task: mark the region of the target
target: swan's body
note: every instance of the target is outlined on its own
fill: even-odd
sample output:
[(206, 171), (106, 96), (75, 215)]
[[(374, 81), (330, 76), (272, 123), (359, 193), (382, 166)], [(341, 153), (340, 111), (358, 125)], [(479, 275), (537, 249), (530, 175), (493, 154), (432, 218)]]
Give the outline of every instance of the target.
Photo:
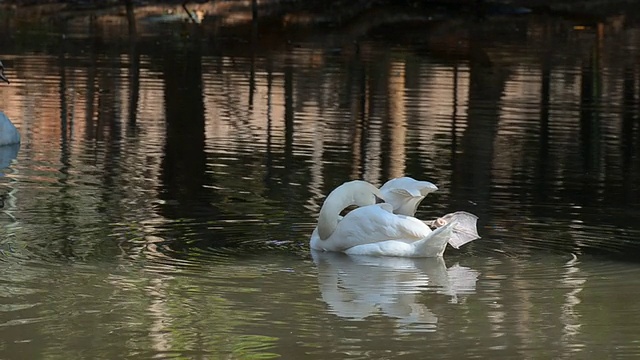
[[(16, 144), (20, 143), (20, 135), (18, 131), (8, 118), (4, 113), (0, 112), (0, 146)], [(5, 77), (4, 72), (4, 66), (0, 60), (0, 80), (4, 81), (9, 83), (9, 80)]]
[[(325, 200), (320, 212), (317, 227), (312, 234), (310, 244), (312, 249), (317, 250), (343, 252), (356, 255), (415, 257), (437, 257), (443, 254), (456, 222), (451, 222), (433, 231), (426, 223), (410, 216), (393, 214), (393, 206), (389, 204), (376, 204), (376, 197), (382, 197), (382, 193), (374, 186), (366, 182), (356, 180), (344, 184), (335, 189)], [(339, 214), (343, 209), (351, 205), (361, 206), (341, 218)]]

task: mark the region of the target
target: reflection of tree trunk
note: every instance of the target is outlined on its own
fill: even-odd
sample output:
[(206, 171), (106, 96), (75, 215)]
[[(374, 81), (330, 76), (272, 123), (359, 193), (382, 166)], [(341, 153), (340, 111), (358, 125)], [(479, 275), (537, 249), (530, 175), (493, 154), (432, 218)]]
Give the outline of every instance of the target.
[(405, 172), (406, 146), (406, 123), (405, 116), (406, 112), (405, 97), (405, 82), (406, 76), (404, 63), (396, 62), (391, 62), (389, 69), (390, 75), (387, 94), (388, 113), (385, 117), (388, 121), (385, 131), (383, 133), (387, 139), (383, 142), (383, 146), (388, 145), (388, 148), (383, 148), (382, 155), (382, 167), (387, 173), (383, 172), (381, 181), (383, 182), (389, 179), (404, 176)]
[(137, 33), (135, 17), (134, 11), (133, 0), (125, 0), (126, 11), (128, 23), (128, 28), (129, 34), (131, 37), (135, 37)]
[[(116, 185), (118, 175), (121, 156), (121, 120), (119, 116), (116, 116), (115, 101), (115, 94), (112, 92), (105, 92), (98, 95), (98, 122), (103, 127), (108, 128), (108, 142), (104, 159), (103, 184), (105, 190), (102, 196), (104, 204), (118, 204), (119, 191)], [(99, 88), (104, 89), (116, 89), (114, 82), (115, 76), (108, 72), (116, 70), (106, 69), (100, 74), (99, 83)]]
[(590, 173), (597, 169), (598, 165), (599, 143), (599, 122), (594, 107), (596, 99), (596, 94), (599, 90), (598, 80), (594, 73), (597, 69), (597, 62), (596, 55), (593, 53), (588, 65), (582, 69), (581, 94), (580, 105), (581, 147), (585, 172)]
[(137, 51), (135, 43), (132, 43), (129, 55), (131, 63), (129, 65), (129, 109), (128, 130), (132, 133), (136, 131), (138, 118), (138, 101), (140, 98), (140, 53)]
[[(61, 132), (60, 139), (60, 160), (61, 166), (59, 170), (62, 176), (58, 180), (61, 186), (60, 191), (60, 200), (56, 207), (59, 207), (59, 216), (56, 220), (65, 224), (64, 229), (69, 232), (74, 230), (76, 226), (71, 217), (75, 210), (70, 192), (71, 187), (68, 182), (70, 164), (70, 150), (69, 143), (67, 107), (66, 94), (66, 80), (65, 53), (64, 40), (62, 40), (63, 44), (60, 44), (59, 64), (60, 68), (60, 83), (59, 87), (60, 103), (60, 128)], [(70, 236), (65, 236), (62, 240), (59, 251), (63, 255), (67, 257), (71, 257), (75, 256), (73, 241)]]
[(381, 166), (381, 130), (382, 120), (388, 113), (388, 101), (377, 101), (377, 99), (387, 97), (389, 90), (389, 58), (384, 56), (379, 63), (371, 65), (368, 69), (370, 76), (368, 76), (367, 101), (367, 111), (365, 119), (363, 123), (362, 152), (363, 165), (361, 170), (363, 179), (376, 185), (381, 176), (380, 171), (383, 166)]
[(469, 84), (469, 95), (467, 117), (468, 125), (460, 142), (460, 155), (457, 155), (454, 172), (455, 176), (452, 180), (452, 195), (456, 208), (464, 209), (469, 207), (469, 201), (475, 201), (478, 206), (469, 210), (477, 215), (483, 220), (488, 221), (489, 213), (490, 192), (494, 154), (494, 143), (498, 128), (501, 106), (501, 100), (507, 75), (503, 69), (488, 70), (481, 64), (475, 65), (471, 62)]
[(323, 174), (324, 166), (323, 158), (325, 149), (325, 130), (326, 126), (323, 120), (313, 121), (314, 134), (316, 134), (312, 137), (313, 149), (311, 160), (310, 170), (309, 189), (311, 193), (311, 196), (308, 201), (314, 213), (319, 210), (325, 195), (323, 189), (324, 182), (325, 178)]
[(59, 90), (60, 100), (60, 108), (61, 146), (61, 164), (63, 164), (60, 172), (66, 175), (68, 174), (69, 162), (69, 157), (70, 153), (68, 143), (68, 131), (69, 127), (68, 120), (67, 107), (66, 80), (65, 53), (64, 46), (61, 45), (59, 58), (60, 76)]
[(290, 66), (286, 66), (284, 72), (284, 82), (285, 104), (285, 117), (284, 121), (285, 125), (284, 161), (284, 165), (286, 170), (285, 175), (285, 183), (288, 184), (290, 180), (288, 174), (293, 171), (292, 167), (293, 149), (294, 118), (294, 107), (293, 100), (294, 102), (293, 79), (293, 68)]
[(626, 68), (623, 83), (623, 114), (621, 134), (623, 153), (623, 163), (625, 171), (628, 170), (633, 154), (634, 142), (634, 138), (633, 134), (634, 126), (637, 120), (638, 112), (636, 105), (636, 97), (635, 74), (631, 68)]
[(129, 88), (130, 86), (129, 103), (128, 125), (127, 129), (130, 136), (135, 133), (137, 125), (137, 115), (139, 96), (140, 57), (139, 51), (137, 49), (137, 33), (133, 2), (132, 0), (125, 0), (128, 24), (130, 48), (129, 51), (129, 59), (130, 63), (129, 70)]
[[(273, 138), (272, 133), (273, 129), (272, 108), (272, 99), (273, 93), (272, 89), (273, 85), (273, 77), (271, 64), (269, 63), (267, 66), (267, 125), (266, 134), (267, 138), (266, 147), (266, 163), (265, 184), (267, 189), (271, 190), (272, 185), (273, 169), (273, 163), (272, 144)], [(284, 101), (287, 101), (286, 97)]]
[(548, 56), (543, 61), (542, 65), (541, 86), (540, 123), (540, 136), (537, 178), (536, 185), (538, 192), (538, 196), (542, 199), (546, 198), (545, 189), (547, 185), (547, 179), (549, 172), (549, 160), (548, 156), (549, 152), (549, 138), (550, 134), (549, 123), (550, 92), (551, 68)]
[(257, 27), (258, 15), (258, 5), (257, 0), (253, 0), (251, 1), (252, 15), (252, 23), (253, 27)]
[(453, 68), (453, 79), (452, 102), (452, 115), (451, 138), (451, 159), (452, 163), (455, 163), (456, 158), (458, 141), (457, 137), (458, 123), (458, 111), (459, 101), (458, 97), (459, 77), (459, 71), (458, 66), (456, 63)]
[[(266, 194), (263, 196), (268, 197), (274, 194), (270, 192), (276, 192), (274, 179), (273, 149), (273, 66), (270, 59), (268, 60), (266, 69), (267, 73), (267, 156), (265, 166), (265, 178), (264, 182), (266, 188), (271, 194)], [(285, 102), (294, 101), (285, 96), (284, 100)], [(285, 109), (288, 107), (285, 104)]]
[[(352, 116), (353, 129), (352, 154), (352, 170), (350, 176), (353, 179), (360, 179), (362, 176), (361, 169), (364, 156), (364, 139), (367, 136), (364, 134), (367, 110), (367, 77), (366, 70), (359, 58), (354, 70), (355, 76), (349, 78), (355, 83), (357, 100), (352, 102), (352, 108), (351, 112)], [(351, 90), (351, 81), (348, 86)]]
[[(411, 135), (407, 137), (406, 148), (407, 153), (416, 154), (420, 154), (420, 137), (413, 134), (419, 129), (424, 126), (424, 120), (421, 114), (420, 108), (414, 104), (406, 106), (405, 113), (405, 125)], [(423, 75), (421, 71), (421, 64), (420, 57), (415, 57), (408, 57), (405, 64), (405, 77), (404, 82), (405, 86), (403, 92), (405, 94), (410, 90), (419, 94), (421, 90), (420, 81)], [(421, 164), (424, 158), (420, 156), (412, 155), (405, 158), (405, 174), (426, 180), (430, 180), (426, 177), (434, 175), (429, 172), (425, 172)]]
[(129, 99), (128, 130), (131, 136), (136, 132), (137, 126), (137, 117), (140, 86), (140, 57), (135, 38), (130, 38), (131, 43), (129, 55), (130, 59), (129, 74), (129, 84), (130, 90)]
[(203, 195), (203, 185), (206, 184), (205, 129), (204, 104), (202, 94), (202, 79), (201, 56), (199, 45), (195, 43), (189, 45), (185, 55), (177, 54), (174, 49), (170, 49), (164, 55), (164, 84), (165, 98), (166, 132), (165, 154), (163, 158), (161, 180), (164, 187), (161, 195), (164, 199), (177, 201), (176, 205), (178, 214), (168, 214), (169, 218), (175, 216), (179, 217), (193, 213), (194, 207), (198, 205), (205, 206), (209, 205)]
[(255, 81), (255, 67), (256, 53), (258, 45), (258, 39), (257, 4), (253, 3), (257, 1), (255, 0), (252, 2), (253, 16), (251, 26), (251, 33), (250, 37), (251, 41), (250, 45), (251, 47), (250, 66), (249, 85), (249, 109), (252, 110), (254, 103), (254, 97), (256, 88)]
[(628, 201), (633, 198), (631, 194), (634, 182), (633, 181), (631, 165), (634, 154), (634, 147), (639, 146), (634, 143), (634, 126), (638, 121), (638, 110), (636, 96), (635, 74), (632, 68), (627, 68), (624, 73), (623, 92), (623, 114), (621, 132), (622, 158), (622, 164), (624, 184), (624, 194), (626, 194), (623, 201)]
[[(87, 140), (94, 140), (96, 136), (94, 127), (94, 115), (95, 81), (96, 74), (98, 49), (100, 48), (100, 40), (96, 37), (91, 37), (95, 39), (92, 42), (92, 48), (89, 52), (89, 65), (87, 68), (87, 85), (85, 123), (85, 135)], [(93, 27), (90, 28), (93, 33)]]

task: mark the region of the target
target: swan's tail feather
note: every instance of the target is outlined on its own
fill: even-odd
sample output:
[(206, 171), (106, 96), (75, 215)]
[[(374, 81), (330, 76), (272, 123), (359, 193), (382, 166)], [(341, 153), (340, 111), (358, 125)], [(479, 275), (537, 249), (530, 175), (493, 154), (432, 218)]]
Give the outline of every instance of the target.
[(451, 237), (452, 237), (453, 231), (458, 222), (452, 221), (430, 233), (427, 237), (411, 244), (415, 247), (414, 253), (424, 257), (437, 257), (442, 256)]

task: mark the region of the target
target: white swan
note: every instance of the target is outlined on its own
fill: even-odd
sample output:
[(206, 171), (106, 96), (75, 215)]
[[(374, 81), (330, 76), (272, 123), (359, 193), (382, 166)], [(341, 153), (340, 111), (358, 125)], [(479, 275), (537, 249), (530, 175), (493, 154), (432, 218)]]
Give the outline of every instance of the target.
[[(0, 112), (0, 146), (15, 144), (20, 143), (20, 135), (18, 131), (8, 118), (3, 112)], [(4, 74), (4, 66), (0, 60), (0, 80), (10, 83)]]
[[(411, 216), (415, 216), (417, 208), (423, 199), (430, 193), (438, 190), (437, 186), (430, 182), (426, 181), (419, 181), (409, 177), (400, 177), (387, 181), (380, 189), (384, 200), (393, 206), (393, 213)], [(448, 243), (457, 249), (461, 246), (480, 237), (477, 231), (477, 223), (478, 217), (470, 213), (462, 211), (458, 211), (443, 216), (433, 221), (427, 221), (427, 224), (433, 227), (440, 227), (454, 221), (458, 223), (453, 229), (453, 233)]]
[[(356, 180), (343, 184), (332, 191), (326, 198), (320, 211), (317, 228), (313, 231), (310, 241), (310, 247), (315, 250), (343, 252), (348, 254), (359, 255), (412, 257), (437, 257), (443, 254), (453, 229), (457, 222), (452, 221), (434, 231), (424, 222), (410, 216), (394, 214), (392, 205), (386, 203), (376, 204), (376, 198), (384, 198), (379, 189), (365, 181)], [(360, 206), (341, 218), (340, 213), (343, 209), (352, 205)]]

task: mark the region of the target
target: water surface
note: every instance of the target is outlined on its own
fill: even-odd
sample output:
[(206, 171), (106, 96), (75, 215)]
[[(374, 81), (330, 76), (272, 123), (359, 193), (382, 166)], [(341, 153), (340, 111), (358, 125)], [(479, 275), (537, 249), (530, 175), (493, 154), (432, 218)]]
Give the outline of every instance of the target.
[[(212, 22), (200, 24), (139, 22), (134, 37), (126, 22), (100, 19), (28, 26), (7, 18), (1, 56), (12, 84), (1, 88), (0, 107), (20, 129), (24, 140), (20, 148), (5, 148), (0, 157), (16, 158), (1, 172), (0, 193), (7, 195), (0, 219), (0, 358), (257, 358), (362, 359), (483, 358), (598, 358), (640, 355), (640, 310), (635, 300), (640, 294), (640, 224), (639, 23), (630, 17), (610, 17), (597, 24), (550, 16), (489, 17), (479, 22), (448, 15), (435, 22), (375, 27), (369, 24), (341, 28), (287, 27), (271, 23)], [(463, 209), (479, 216), (480, 239), (457, 251), (449, 248), (444, 259), (386, 259), (310, 253), (307, 243), (324, 196), (343, 181), (361, 178), (376, 184), (404, 174), (436, 183), (441, 189), (427, 198), (417, 214), (424, 219)]]

